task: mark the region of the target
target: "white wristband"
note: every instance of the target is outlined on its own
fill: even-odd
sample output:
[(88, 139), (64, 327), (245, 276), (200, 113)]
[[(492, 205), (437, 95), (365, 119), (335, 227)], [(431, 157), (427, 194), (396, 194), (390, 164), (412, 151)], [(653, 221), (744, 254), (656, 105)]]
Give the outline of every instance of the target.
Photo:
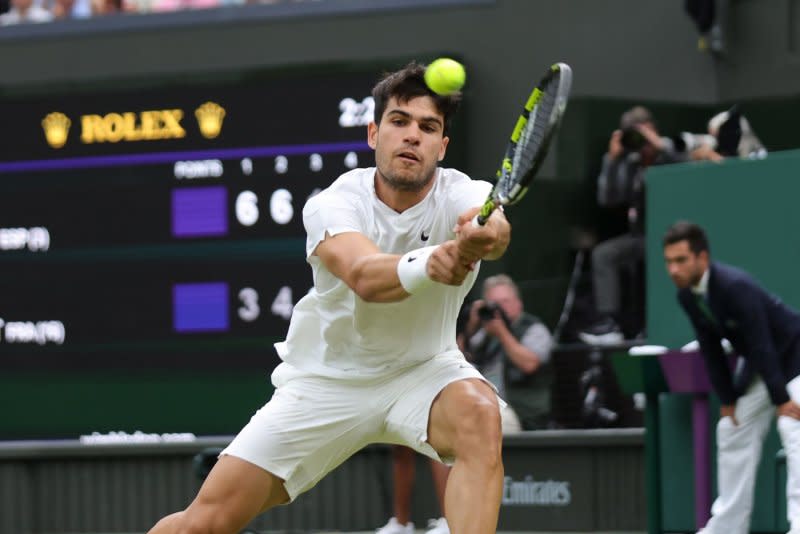
[(433, 252), (439, 246), (430, 246), (413, 250), (405, 254), (401, 257), (397, 267), (397, 273), (401, 284), (405, 291), (411, 294), (429, 285), (433, 282), (428, 276), (427, 271), (427, 263), (429, 258)]

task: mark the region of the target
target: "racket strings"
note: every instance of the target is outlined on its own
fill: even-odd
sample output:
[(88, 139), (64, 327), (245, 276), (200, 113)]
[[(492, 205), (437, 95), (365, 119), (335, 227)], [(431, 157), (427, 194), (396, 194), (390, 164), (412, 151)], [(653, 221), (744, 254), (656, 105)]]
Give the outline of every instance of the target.
[[(531, 112), (528, 122), (522, 132), (515, 151), (512, 165), (511, 182), (519, 181), (520, 177), (531, 171), (535, 163), (535, 159), (542, 143), (549, 130), (549, 126), (556, 102), (558, 79), (556, 78), (546, 87), (539, 101)], [(509, 190), (514, 184), (510, 183)]]
[(484, 219), (489, 215), (496, 205), (508, 205), (516, 203), (526, 194), (528, 184), (544, 161), (550, 141), (557, 128), (571, 88), (572, 76), (570, 67), (562, 62), (552, 66), (549, 72), (529, 98), (525, 106), (526, 111), (519, 117), (502, 163), (497, 175), (498, 180), (484, 207), (488, 206)]

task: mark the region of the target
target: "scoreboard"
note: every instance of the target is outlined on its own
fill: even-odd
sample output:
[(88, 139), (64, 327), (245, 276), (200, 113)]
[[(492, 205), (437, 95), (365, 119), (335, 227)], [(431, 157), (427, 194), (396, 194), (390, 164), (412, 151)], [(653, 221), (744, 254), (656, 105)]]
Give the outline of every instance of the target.
[(305, 201), (348, 169), (375, 164), (366, 140), (366, 126), (374, 114), (370, 90), (381, 74), (378, 68), (346, 67), (227, 74), (203, 79), (128, 80), (3, 96), (4, 121), (0, 126), (0, 402), (16, 409), (0, 420), (0, 437), (70, 437), (91, 432), (126, 431), (234, 433), (271, 392), (268, 377), (277, 360), (271, 344), (284, 338), (294, 303), (312, 287), (311, 272), (305, 260), (305, 237), (301, 214)]

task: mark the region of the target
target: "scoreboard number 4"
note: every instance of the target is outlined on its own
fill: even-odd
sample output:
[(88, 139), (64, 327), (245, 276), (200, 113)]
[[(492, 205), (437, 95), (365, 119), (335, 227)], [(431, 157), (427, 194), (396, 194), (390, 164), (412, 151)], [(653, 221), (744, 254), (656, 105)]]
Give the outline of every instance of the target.
[[(254, 288), (246, 287), (239, 291), (238, 295), (241, 305), (238, 309), (238, 315), (244, 322), (253, 322), (260, 316), (261, 310), (259, 303), (259, 294)], [(292, 290), (290, 286), (282, 286), (279, 290), (269, 309), (274, 314), (286, 320), (290, 319), (294, 307)]]

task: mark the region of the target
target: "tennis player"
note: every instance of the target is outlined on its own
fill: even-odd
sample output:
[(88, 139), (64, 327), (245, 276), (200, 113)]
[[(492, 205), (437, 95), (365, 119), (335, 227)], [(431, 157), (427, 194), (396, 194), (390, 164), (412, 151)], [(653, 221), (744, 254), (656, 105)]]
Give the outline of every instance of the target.
[(236, 533), (256, 516), (272, 507), (292, 501), (360, 449), (372, 443), (402, 444), (437, 460), (453, 464), (445, 496), (448, 523), (454, 534), (496, 532), (503, 476), (499, 400), (495, 391), (467, 361), (456, 346), (456, 319), (463, 300), (475, 281), (480, 260), (500, 258), (509, 243), (511, 229), (501, 210), (496, 210), (483, 227), (471, 223), (490, 191), (490, 184), (438, 165), (446, 153), (450, 123), (461, 95), (440, 96), (430, 92), (423, 80), (424, 66), (413, 63), (381, 80), (373, 90), (376, 120), (368, 125), (368, 142), (375, 152), (376, 168), (352, 169), (307, 202), (302, 214), (307, 232), (307, 259), (313, 269), (314, 289), (295, 306), (286, 341), (275, 345), (283, 361), (271, 376), (276, 391), (224, 451), (193, 502), (185, 510), (163, 518), (150, 533)]

